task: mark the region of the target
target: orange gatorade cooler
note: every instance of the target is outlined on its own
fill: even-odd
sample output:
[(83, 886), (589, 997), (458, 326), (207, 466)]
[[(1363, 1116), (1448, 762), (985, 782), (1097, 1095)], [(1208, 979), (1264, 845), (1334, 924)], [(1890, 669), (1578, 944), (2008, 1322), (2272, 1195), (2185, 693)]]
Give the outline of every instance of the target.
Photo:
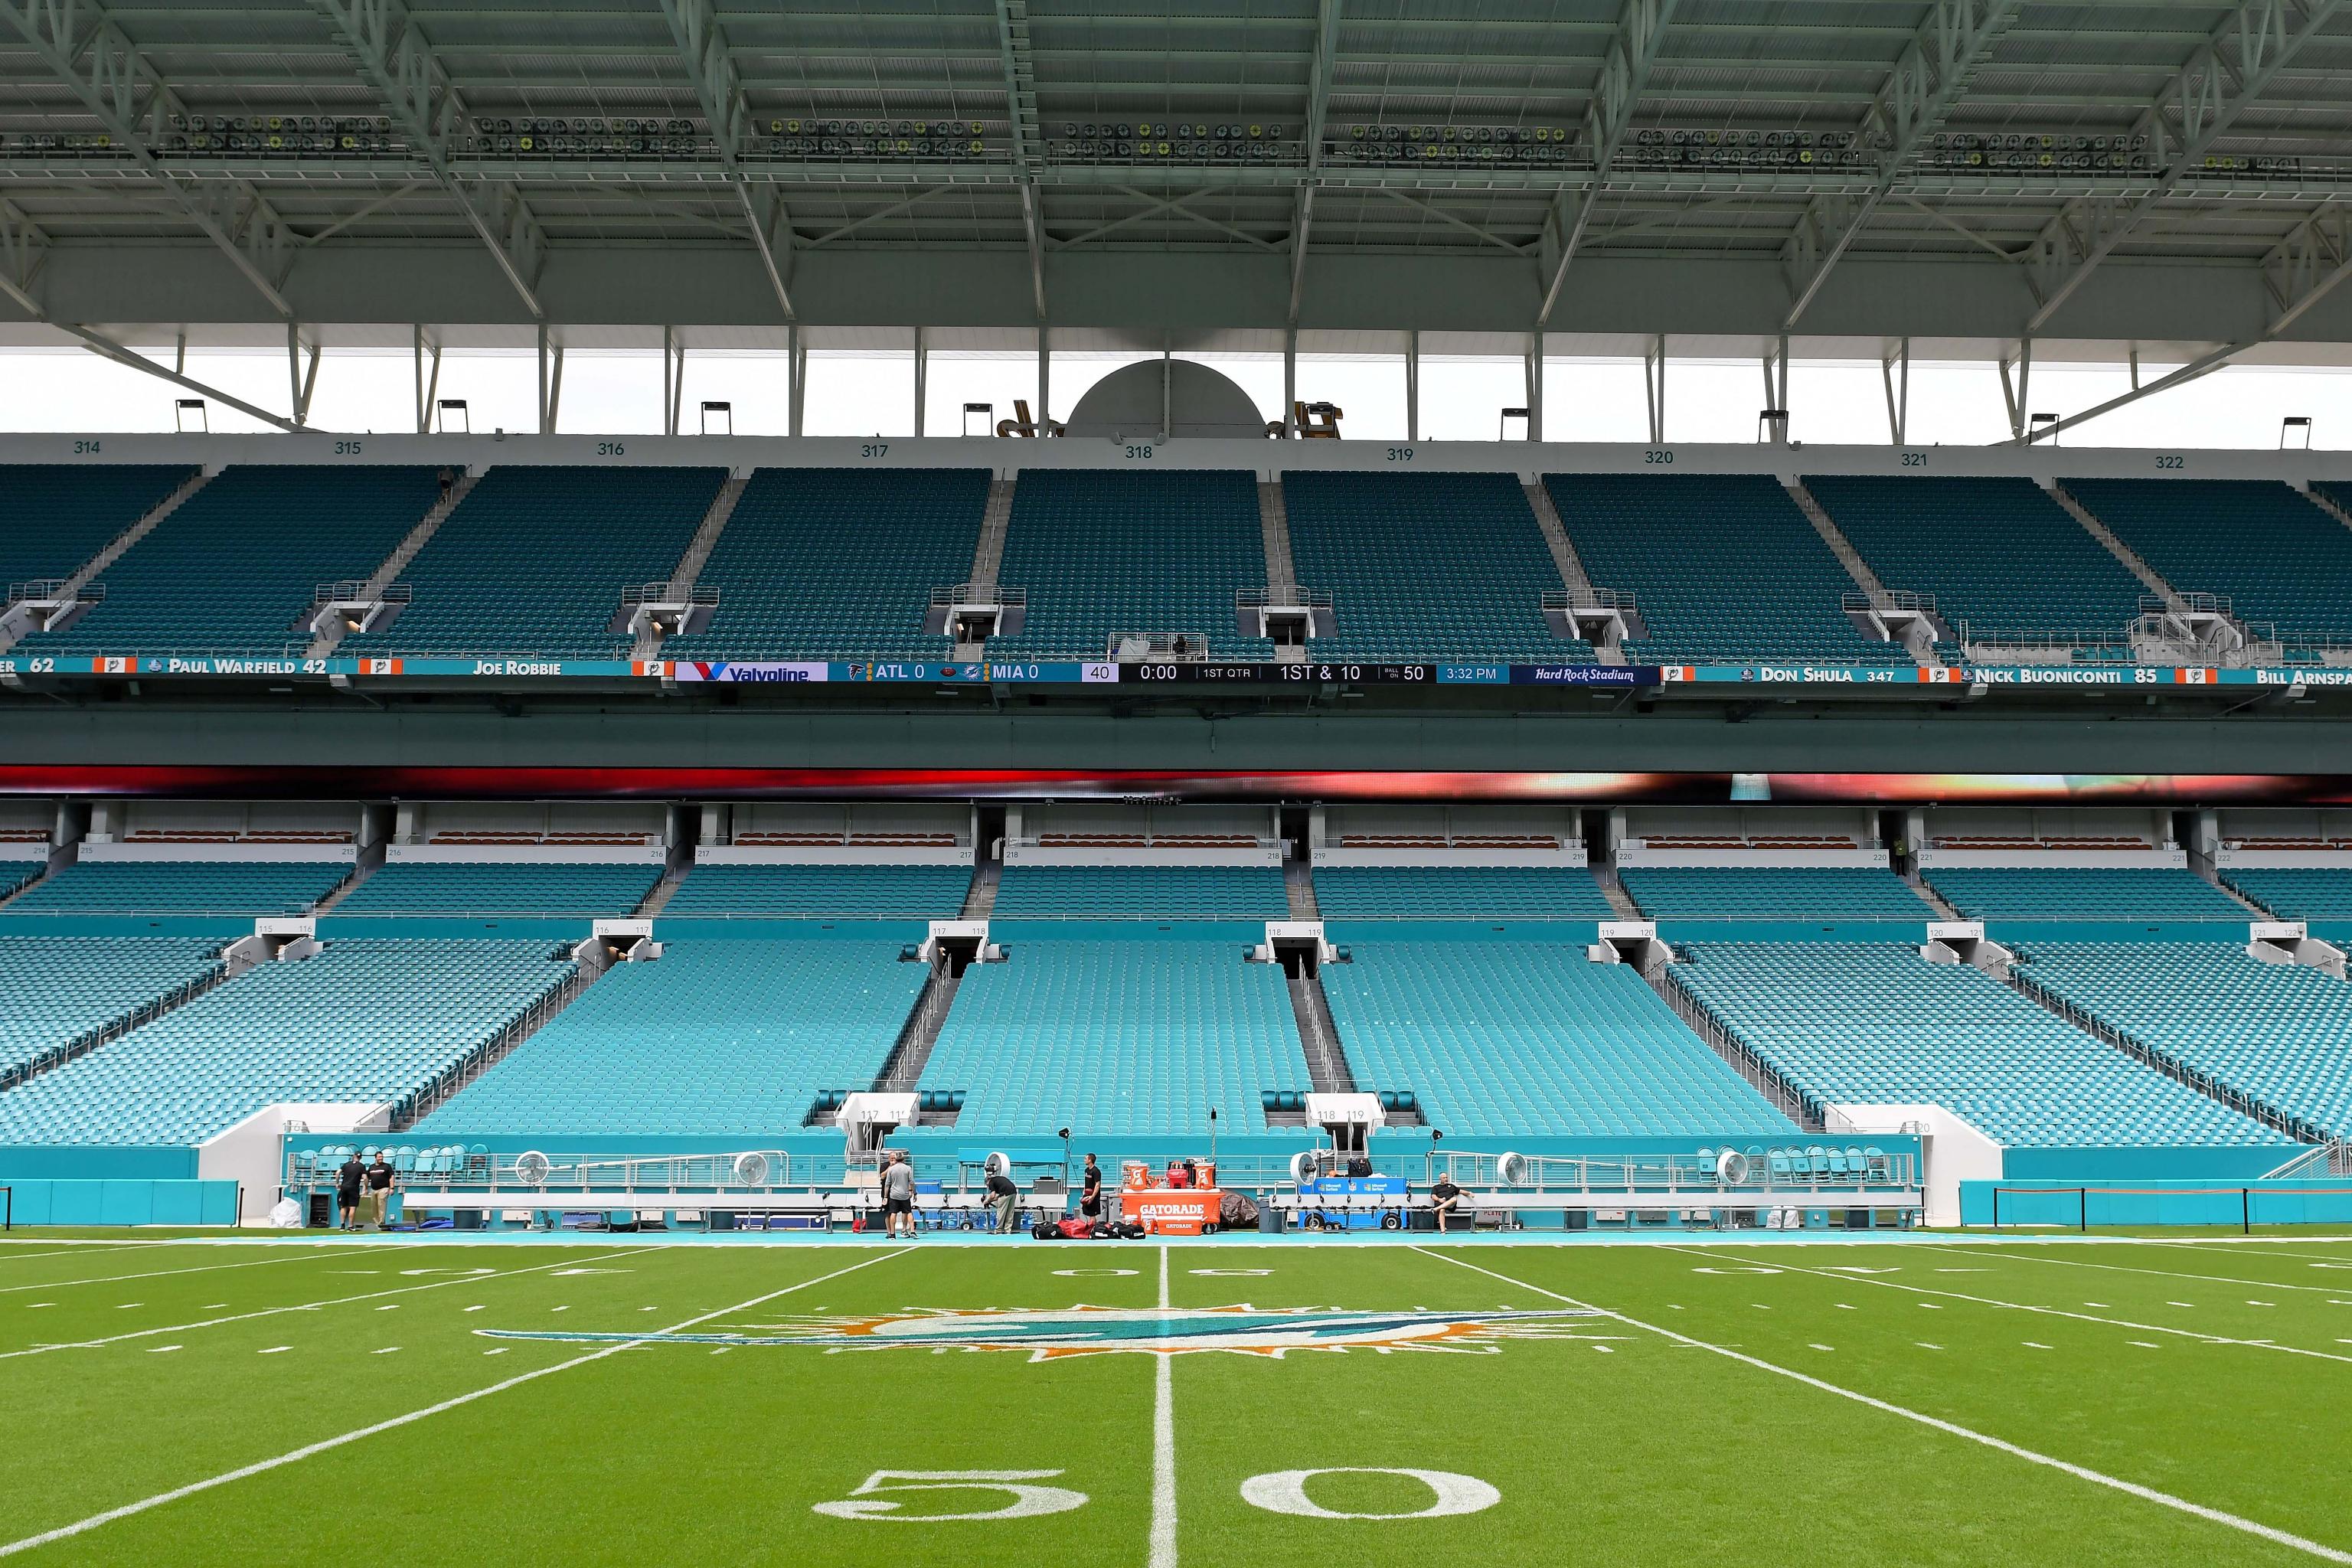
[(1214, 1161), (1200, 1162), (1197, 1167), (1199, 1173), (1199, 1186), (1207, 1189), (1213, 1189), (1218, 1186), (1217, 1169)]
[(1138, 1189), (1148, 1188), (1150, 1184), (1150, 1170), (1148, 1163), (1140, 1160), (1127, 1160), (1122, 1163), (1122, 1185), (1129, 1189)]

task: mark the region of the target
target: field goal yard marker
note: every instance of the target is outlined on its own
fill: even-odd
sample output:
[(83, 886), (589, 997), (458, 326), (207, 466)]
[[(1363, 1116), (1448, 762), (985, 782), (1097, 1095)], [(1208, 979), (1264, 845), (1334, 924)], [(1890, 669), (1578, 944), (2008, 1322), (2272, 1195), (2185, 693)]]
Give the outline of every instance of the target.
[[(396, 1429), (537, 1380), (634, 1349), (647, 1342), (635, 1340), (612, 1345), (544, 1367), (432, 1405), (206, 1479), (153, 1495), (32, 1536), (0, 1544), (0, 1557), (10, 1556), (85, 1533), (101, 1525), (245, 1479), (274, 1470), (387, 1431)], [(887, 1251), (847, 1267), (686, 1321), (649, 1334), (648, 1339), (678, 1332), (907, 1254), (908, 1247)]]
[(1701, 1340), (1513, 1278), (1449, 1255), (1416, 1246), (1413, 1250), (1538, 1295), (1586, 1309), (1687, 1347), (1700, 1349), (2027, 1461), (2208, 1521), (2227, 1526), (2329, 1563), (2352, 1564), (2352, 1553), (2236, 1515), (2050, 1456), (1929, 1415), (1871, 1396), (1748, 1354)]

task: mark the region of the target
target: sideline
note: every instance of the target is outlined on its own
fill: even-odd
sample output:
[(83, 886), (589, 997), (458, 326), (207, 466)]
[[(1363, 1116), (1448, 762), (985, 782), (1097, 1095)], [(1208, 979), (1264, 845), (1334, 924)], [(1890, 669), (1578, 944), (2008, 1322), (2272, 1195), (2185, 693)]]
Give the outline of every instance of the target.
[[(1172, 1403), (1172, 1353), (1155, 1354), (1154, 1450), (1150, 1525), (1148, 1568), (1177, 1568), (1177, 1513), (1176, 1458)], [(1170, 1247), (1164, 1244), (1160, 1247), (1158, 1308), (1163, 1314), (1171, 1309), (1170, 1283)]]
[[(83, 1534), (100, 1526), (199, 1493), (299, 1462), (304, 1459), (460, 1407), (515, 1387), (644, 1345), (644, 1341), (629, 1341), (531, 1371), (420, 1409), (305, 1446), (284, 1454), (142, 1499), (35, 1535), (0, 1545), (2, 1558)], [(906, 1254), (905, 1249), (871, 1258), (842, 1268), (654, 1331), (670, 1335)]]
[(0, 1294), (61, 1289), (90, 1284), (110, 1283), (302, 1261), (316, 1261), (330, 1255), (317, 1254), (265, 1258), (232, 1263), (219, 1263), (119, 1276), (99, 1277), (0, 1286)]
[(2236, 1515), (2050, 1456), (1929, 1415), (1871, 1396), (1770, 1362), (1701, 1340), (1506, 1276), (1461, 1258), (1417, 1247), (1425, 1256), (1458, 1266), (1529, 1292), (1594, 1311), (1672, 1342), (1713, 1353), (2024, 1460), (2208, 1521), (2221, 1524), (2326, 1562), (2352, 1565), (2352, 1553)]
[[(2026, 1254), (2023, 1260), (2103, 1270), (2126, 1272), (2192, 1282), (2233, 1284), (2263, 1289), (2315, 1292), (2323, 1294), (2341, 1294), (2352, 1289), (2352, 1280), (2340, 1287), (2334, 1287), (2182, 1272), (2055, 1257), (2041, 1257)], [(2340, 1259), (2326, 1259), (2352, 1268), (2352, 1256)], [(2271, 1256), (2306, 1256), (2276, 1254)], [(1964, 1252), (1955, 1256), (1970, 1256)]]

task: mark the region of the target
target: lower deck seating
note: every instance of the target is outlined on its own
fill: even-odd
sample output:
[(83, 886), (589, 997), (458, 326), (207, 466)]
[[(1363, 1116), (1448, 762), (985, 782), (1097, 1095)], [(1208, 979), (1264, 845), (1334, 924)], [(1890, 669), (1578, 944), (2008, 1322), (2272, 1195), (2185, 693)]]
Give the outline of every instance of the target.
[(2285, 1144), (2283, 1136), (2145, 1066), (2056, 1016), (1978, 968), (1926, 963), (1914, 947), (1896, 942), (1694, 942), (1674, 977), (1730, 1032), (1817, 1104), (1942, 1105), (2002, 1144), (2038, 1146), (2164, 1146)]
[(2282, 920), (2352, 920), (2352, 869), (2263, 868), (2233, 869), (2226, 873), (2223, 880)]
[(2094, 921), (2217, 921), (2242, 923), (2254, 917), (2244, 908), (2191, 871), (2176, 868), (1930, 868), (1923, 872), (1924, 880), (1969, 919)]
[(522, 915), (623, 917), (633, 913), (662, 873), (659, 865), (641, 864), (393, 862), (383, 866), (352, 889), (331, 911), (335, 915), (430, 914), (435, 915)]
[(2312, 967), (2263, 963), (2234, 942), (2034, 943), (2023, 973), (2113, 1028), (2157, 1051), (2336, 1138), (2352, 1135), (2352, 985)]
[(1318, 910), (1326, 919), (1543, 920), (1604, 921), (1614, 914), (1588, 867), (1317, 867), (1313, 878)]
[(1924, 921), (1934, 917), (1934, 910), (1908, 884), (1890, 871), (1867, 868), (1725, 868), (1624, 867), (1619, 871), (1622, 885), (1645, 914), (1659, 920), (1895, 920)]
[(1227, 1130), (1265, 1131), (1262, 1090), (1305, 1088), (1309, 1078), (1282, 970), (1272, 964), (1244, 963), (1237, 944), (1213, 941), (1055, 940), (1018, 942), (1006, 962), (969, 968), (921, 1078), (922, 1089), (966, 1092), (955, 1131), (974, 1137), (1033, 1134), (1064, 1125), (1086, 1136), (1205, 1134), (1213, 1107)]
[(544, 941), (331, 941), (311, 959), (263, 964), (97, 1049), (0, 1094), (0, 1144), (182, 1144), (202, 1142), (275, 1103), (400, 1103), (419, 1093), (569, 977), (575, 968)]
[(799, 1131), (819, 1090), (868, 1089), (885, 1063), (929, 973), (922, 963), (899, 962), (898, 942), (821, 939), (765, 942), (688, 938), (667, 942), (660, 960), (615, 965), (523, 1046), (418, 1124), (420, 1135), (565, 1132), (586, 1136), (689, 1135), (764, 1139)]
[(994, 906), (995, 915), (1150, 920), (1285, 919), (1288, 913), (1287, 897), (1281, 868), (1276, 866), (1203, 867), (1079, 866), (1011, 864), (1003, 869)]
[(1353, 942), (1353, 962), (1323, 965), (1321, 981), (1359, 1089), (1412, 1091), (1429, 1121), (1452, 1136), (1789, 1136), (1793, 1125), (1684, 1024), (1631, 967), (1591, 963), (1581, 945), (1464, 941), (1425, 944), (1393, 942)]
[(259, 916), (300, 913), (310, 909), (352, 873), (351, 863), (322, 861), (91, 861), (70, 865), (9, 901), (6, 913)]
[(121, 939), (0, 937), (0, 1079), (97, 1032), (118, 1025), (159, 1000), (220, 970), (220, 940), (206, 938), (135, 938)]
[(919, 916), (936, 919), (951, 918), (961, 910), (973, 874), (967, 865), (779, 865), (708, 864), (695, 866), (662, 910), (667, 916)]

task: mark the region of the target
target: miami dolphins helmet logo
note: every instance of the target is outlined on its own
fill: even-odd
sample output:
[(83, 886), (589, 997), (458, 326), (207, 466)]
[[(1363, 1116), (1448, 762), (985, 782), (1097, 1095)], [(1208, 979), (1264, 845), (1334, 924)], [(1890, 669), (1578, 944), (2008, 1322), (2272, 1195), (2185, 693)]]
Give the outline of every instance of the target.
[(772, 1323), (731, 1325), (711, 1332), (643, 1333), (486, 1329), (476, 1332), (494, 1339), (652, 1345), (686, 1344), (722, 1347), (806, 1347), (833, 1352), (891, 1350), (1026, 1352), (1033, 1361), (1109, 1353), (1238, 1353), (1280, 1358), (1292, 1352), (1450, 1351), (1491, 1353), (1503, 1340), (1541, 1338), (1614, 1339), (1620, 1336), (1579, 1331), (1604, 1317), (1594, 1309), (1351, 1310), (1326, 1309), (1262, 1309), (1244, 1304), (1209, 1309), (1137, 1309), (1081, 1306), (1059, 1310), (945, 1310), (853, 1318), (797, 1318)]

